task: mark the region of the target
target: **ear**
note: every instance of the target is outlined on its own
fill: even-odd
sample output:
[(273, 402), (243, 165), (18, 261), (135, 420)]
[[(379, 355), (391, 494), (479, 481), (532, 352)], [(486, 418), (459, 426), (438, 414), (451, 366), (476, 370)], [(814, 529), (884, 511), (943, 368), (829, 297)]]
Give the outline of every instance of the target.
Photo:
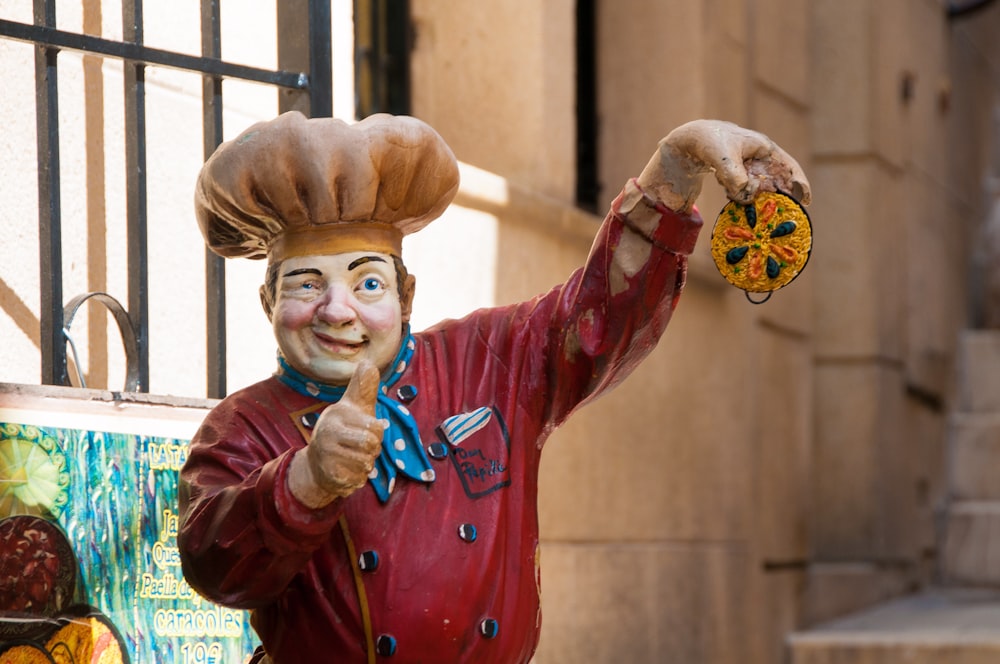
[(409, 322), (411, 316), (413, 299), (415, 291), (415, 277), (408, 273), (400, 290), (400, 300), (402, 315), (402, 321), (404, 324)]
[(259, 289), (259, 294), (262, 307), (269, 321), (272, 319), (272, 303), (270, 299), (266, 285), (261, 285)]

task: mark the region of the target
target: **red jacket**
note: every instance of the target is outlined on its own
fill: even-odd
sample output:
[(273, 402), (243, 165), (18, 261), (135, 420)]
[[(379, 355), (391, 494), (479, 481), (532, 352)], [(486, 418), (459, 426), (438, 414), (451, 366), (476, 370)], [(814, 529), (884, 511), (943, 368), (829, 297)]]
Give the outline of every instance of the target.
[[(308, 510), (291, 495), (285, 482), (290, 459), (310, 438), (304, 415), (327, 404), (295, 392), (273, 377), (229, 396), (210, 413), (193, 440), (181, 477), (181, 525), (178, 539), (187, 581), (204, 596), (224, 605), (251, 609), (253, 624), (274, 663), (369, 662), (390, 654), (393, 662), (528, 662), (536, 647), (540, 629), (537, 498), (538, 463), (545, 438), (577, 407), (623, 380), (654, 347), (675, 306), (701, 219), (664, 211), (649, 260), (620, 293), (609, 294), (610, 259), (624, 229), (622, 217), (611, 211), (602, 226), (586, 264), (563, 285), (533, 300), (510, 306), (480, 310), (459, 321), (447, 321), (417, 335), (414, 359), (395, 387), (412, 386), (417, 394), (406, 405), (415, 417), (437, 476), (429, 486), (400, 478), (387, 504), (381, 504), (369, 486), (320, 510)], [(481, 428), (451, 444), (440, 426), (448, 417), (478, 411)]]

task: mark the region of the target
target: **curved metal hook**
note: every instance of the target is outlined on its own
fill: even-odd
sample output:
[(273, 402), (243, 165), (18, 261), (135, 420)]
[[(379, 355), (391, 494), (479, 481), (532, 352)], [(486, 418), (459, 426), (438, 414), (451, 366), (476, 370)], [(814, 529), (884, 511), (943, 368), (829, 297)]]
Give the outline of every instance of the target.
[(766, 295), (763, 299), (755, 300), (751, 295), (750, 291), (744, 291), (747, 300), (751, 303), (757, 305), (762, 304), (768, 301), (772, 295), (774, 291), (767, 291)]
[(126, 375), (124, 391), (129, 392), (137, 392), (139, 371), (138, 362), (138, 345), (137, 336), (129, 314), (121, 304), (112, 296), (103, 292), (89, 292), (74, 297), (65, 305), (63, 314), (64, 324), (64, 335), (68, 341), (72, 342), (68, 334), (72, 321), (80, 307), (89, 299), (93, 299), (105, 306), (113, 315), (118, 327), (126, 355)]

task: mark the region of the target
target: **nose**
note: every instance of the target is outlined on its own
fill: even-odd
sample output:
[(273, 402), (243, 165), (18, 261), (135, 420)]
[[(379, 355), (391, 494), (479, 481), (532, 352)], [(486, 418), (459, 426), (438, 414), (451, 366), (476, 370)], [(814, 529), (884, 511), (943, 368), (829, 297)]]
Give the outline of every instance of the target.
[(354, 321), (356, 317), (356, 312), (352, 303), (352, 296), (349, 289), (335, 285), (329, 288), (319, 302), (316, 312), (316, 317), (321, 321), (329, 325), (343, 326)]

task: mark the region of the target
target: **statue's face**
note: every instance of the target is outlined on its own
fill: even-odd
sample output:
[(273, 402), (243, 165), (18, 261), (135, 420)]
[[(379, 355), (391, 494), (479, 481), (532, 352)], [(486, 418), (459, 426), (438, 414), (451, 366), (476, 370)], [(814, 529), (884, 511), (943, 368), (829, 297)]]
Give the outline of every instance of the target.
[(404, 309), (409, 311), (409, 302), (401, 303), (393, 259), (388, 254), (352, 252), (332, 255), (296, 257), (284, 260), (280, 265), (271, 320), (280, 351), (288, 363), (303, 374), (326, 384), (347, 385), (359, 361), (367, 358), (383, 371), (395, 357), (401, 342)]

